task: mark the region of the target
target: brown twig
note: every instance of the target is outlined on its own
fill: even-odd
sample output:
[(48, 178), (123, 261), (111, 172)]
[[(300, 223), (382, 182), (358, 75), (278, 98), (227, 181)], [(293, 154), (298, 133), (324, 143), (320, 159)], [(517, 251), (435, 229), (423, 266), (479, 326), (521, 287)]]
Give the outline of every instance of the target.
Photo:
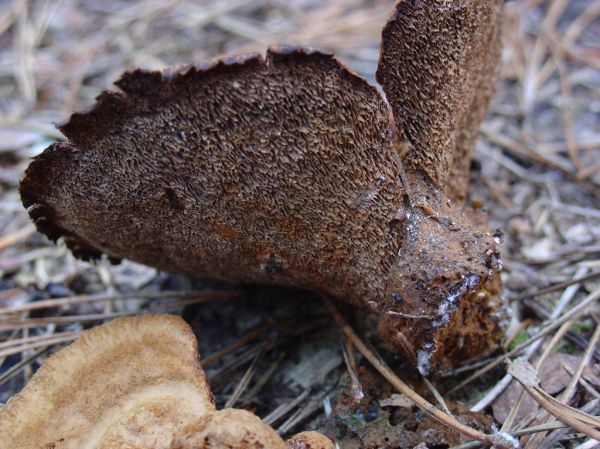
[[(497, 437), (492, 435), (487, 435), (477, 430), (463, 424), (453, 417), (438, 409), (417, 393), (405, 383), (380, 359), (370, 350), (344, 319), (332, 302), (328, 297), (324, 299), (325, 304), (343, 333), (382, 376), (400, 392), (408, 397), (418, 407), (428, 415), (440, 422), (452, 428), (458, 432), (468, 437), (479, 441), (486, 445), (500, 444)], [(512, 444), (505, 447), (513, 447)]]

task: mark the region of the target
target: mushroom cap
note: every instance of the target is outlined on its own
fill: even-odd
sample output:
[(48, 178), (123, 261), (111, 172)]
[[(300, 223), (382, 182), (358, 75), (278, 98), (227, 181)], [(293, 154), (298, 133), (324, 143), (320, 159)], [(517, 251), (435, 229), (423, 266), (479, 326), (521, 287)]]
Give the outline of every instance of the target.
[(500, 67), (501, 45), (501, 8), (505, 0), (399, 0), (383, 30), (381, 52), (376, 79), (381, 85), (392, 108), (399, 136), (409, 147), (403, 158), (406, 171), (422, 171), (450, 197), (463, 201), (466, 195), (471, 155), (479, 129), (494, 90)]
[[(198, 358), (196, 339), (190, 327), (180, 317), (164, 315), (122, 318), (85, 332), (80, 339), (50, 357), (34, 375), (21, 393), (12, 398), (0, 412), (0, 447), (14, 449), (285, 449), (286, 445), (273, 429), (251, 412), (234, 409), (215, 411), (213, 400)], [(317, 432), (297, 435), (293, 440), (320, 441)], [(322, 449), (330, 446), (320, 445), (305, 448)]]
[(199, 417), (215, 412), (212, 396), (199, 362), (196, 338), (187, 324), (179, 317), (164, 315), (149, 315), (138, 317), (117, 319), (108, 324), (85, 331), (80, 339), (48, 358), (20, 393), (11, 399), (0, 412), (0, 446), (13, 449), (81, 449), (120, 448), (129, 449), (146, 448), (163, 449), (171, 448), (174, 440), (191, 431)]
[(114, 260), (127, 258), (168, 271), (238, 283), (267, 284), (316, 290), (370, 309), (380, 315), (379, 333), (389, 347), (417, 365), (419, 357), (436, 368), (453, 366), (494, 349), (500, 336), (497, 291), (500, 268), (498, 242), (469, 219), (462, 209), (471, 149), (492, 91), (499, 58), (500, 0), (401, 0), (384, 30), (381, 55), (377, 76), (389, 101), (389, 106), (376, 89), (329, 55), (311, 49), (270, 49), (266, 56), (252, 55), (159, 72), (136, 71), (124, 74), (116, 84), (122, 92), (104, 91), (91, 109), (75, 114), (60, 128), (69, 141), (52, 145), (32, 161), (20, 185), (22, 200), (38, 229), (52, 239), (62, 237), (76, 256), (93, 259), (104, 253)]
[(220, 449), (286, 449), (286, 445), (282, 439), (272, 428), (251, 412), (239, 409), (222, 409), (211, 415), (210, 420), (204, 424), (202, 430), (187, 441), (187, 447), (195, 449), (201, 448)]
[(312, 431), (306, 431), (297, 434), (287, 441), (287, 449), (335, 449), (333, 442), (329, 438), (318, 432)]
[(401, 204), (404, 192), (397, 171), (398, 156), (393, 146), (388, 106), (375, 88), (340, 64), (333, 56), (309, 49), (271, 49), (266, 56), (252, 55), (163, 72), (136, 71), (124, 74), (116, 84), (123, 92), (103, 92), (92, 109), (74, 115), (60, 128), (70, 142), (54, 144), (32, 161), (21, 183), (21, 196), (39, 230), (53, 239), (63, 236), (68, 247), (80, 258), (99, 257), (103, 252), (115, 259), (127, 258), (168, 271), (243, 283), (264, 283), (319, 290), (359, 303), (362, 297), (383, 295), (386, 271), (395, 258), (399, 242), (395, 235), (388, 238), (388, 222)]

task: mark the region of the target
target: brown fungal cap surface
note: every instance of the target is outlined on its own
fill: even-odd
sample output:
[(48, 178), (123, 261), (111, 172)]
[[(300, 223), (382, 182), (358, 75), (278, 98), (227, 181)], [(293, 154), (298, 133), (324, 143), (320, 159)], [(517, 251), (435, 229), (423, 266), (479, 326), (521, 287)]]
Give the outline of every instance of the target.
[(287, 441), (287, 449), (336, 449), (332, 441), (321, 433), (312, 431), (304, 431), (296, 435)]
[[(198, 359), (196, 339), (188, 325), (179, 317), (163, 315), (121, 318), (86, 332), (79, 340), (58, 352), (44, 363), (19, 395), (12, 398), (0, 412), (0, 447), (8, 449), (252, 449), (286, 449), (286, 444), (270, 426), (248, 411), (232, 409), (215, 411), (212, 397)], [(330, 441), (314, 431), (293, 438), (297, 441)], [(319, 445), (312, 449), (330, 448)]]
[(32, 162), (21, 185), (22, 198), (40, 229), (52, 238), (62, 235), (75, 254), (91, 258), (103, 252), (114, 258), (128, 258), (166, 270), (242, 282), (265, 282), (331, 291), (337, 296), (356, 297), (383, 291), (383, 282), (366, 284), (360, 280), (386, 277), (384, 271), (394, 261), (396, 241), (382, 238), (387, 232), (387, 217), (392, 215), (403, 194), (395, 169), (395, 155), (391, 143), (386, 105), (375, 89), (340, 65), (332, 56), (316, 52), (295, 50), (269, 53), (265, 59), (255, 55), (244, 60), (220, 61), (207, 68), (192, 67), (175, 75), (136, 71), (125, 75), (116, 83), (124, 92), (102, 93), (92, 111), (72, 115), (70, 122), (60, 127), (70, 142), (56, 144)]
[(187, 442), (189, 448), (224, 449), (286, 449), (286, 445), (282, 439), (275, 431), (258, 417), (249, 411), (237, 409), (224, 409), (217, 412), (210, 417), (210, 421), (204, 425), (201, 431)]
[(498, 1), (422, 0), (418, 2), (400, 1), (384, 32), (378, 76), (393, 108), (395, 125), (389, 118), (389, 107), (376, 89), (341, 65), (333, 56), (312, 50), (290, 49), (270, 50), (265, 57), (253, 55), (163, 72), (133, 71), (116, 82), (122, 92), (103, 92), (92, 109), (75, 115), (60, 128), (70, 141), (53, 145), (32, 161), (20, 186), (23, 202), (40, 231), (55, 239), (61, 236), (77, 256), (89, 258), (105, 253), (113, 259), (129, 258), (168, 271), (235, 282), (264, 283), (317, 290), (370, 309), (380, 315), (379, 333), (390, 348), (422, 367), (449, 367), (491, 350), (499, 339), (498, 246), (490, 234), (471, 221), (461, 208), (472, 143), (492, 90), (498, 59)]
[(174, 439), (186, 434), (186, 427), (194, 424), (198, 417), (214, 412), (212, 397), (199, 363), (196, 340), (190, 328), (178, 317), (158, 315), (114, 320), (109, 324), (88, 331), (77, 341), (49, 358), (36, 373), (20, 394), (12, 398), (0, 412), (0, 447), (15, 449), (53, 448), (58, 449), (114, 448), (170, 448)]
[(420, 1), (400, 0), (383, 31), (381, 54), (376, 80), (381, 84), (392, 107), (400, 136), (411, 147), (403, 159), (407, 170), (423, 171), (452, 198), (463, 200), (466, 194), (471, 153), (482, 121), (494, 88), (499, 66), (501, 48), (500, 19), (502, 0), (424, 0)]

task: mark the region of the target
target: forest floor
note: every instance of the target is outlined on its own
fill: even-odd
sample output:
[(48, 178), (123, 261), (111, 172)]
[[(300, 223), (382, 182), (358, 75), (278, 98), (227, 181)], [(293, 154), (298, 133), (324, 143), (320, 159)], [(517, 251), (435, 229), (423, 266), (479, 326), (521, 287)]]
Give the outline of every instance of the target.
[[(45, 358), (87, 328), (117, 316), (160, 311), (183, 314), (199, 338), (202, 357), (218, 406), (233, 405), (254, 411), (284, 436), (300, 430), (318, 427), (336, 440), (340, 448), (409, 448), (425, 442), (429, 448), (443, 448), (469, 442), (453, 430), (433, 422), (398, 394), (344, 338), (319, 298), (311, 293), (273, 288), (248, 287), (236, 295), (235, 288), (164, 273), (127, 261), (115, 266), (104, 260), (93, 264), (76, 260), (60, 241), (57, 246), (36, 232), (20, 202), (17, 185), (30, 159), (62, 135), (54, 128), (74, 111), (85, 108), (125, 70), (140, 67), (153, 69), (205, 60), (222, 55), (263, 51), (269, 45), (291, 44), (315, 47), (333, 52), (345, 63), (373, 84), (379, 52), (380, 33), (394, 2), (390, 0), (233, 0), (3, 1), (0, 9), (0, 404), (18, 392)], [(558, 429), (555, 420), (572, 411), (560, 403), (549, 417), (527, 393), (519, 406), (520, 387), (506, 375), (507, 366), (498, 362), (507, 351), (511, 359), (523, 354), (538, 365), (543, 390), (594, 416), (600, 412), (600, 354), (597, 347), (598, 300), (565, 325), (534, 342), (529, 338), (545, 331), (554, 320), (600, 290), (600, 268), (600, 0), (518, 0), (505, 4), (503, 68), (499, 85), (477, 143), (472, 170), (471, 199), (484, 201), (494, 227), (503, 231), (503, 296), (510, 305), (510, 324), (501, 348), (480, 363), (425, 379), (386, 352), (377, 339), (369, 320), (346, 307), (340, 308), (362, 338), (370, 341), (402, 380), (468, 425), (489, 433), (493, 424), (511, 432), (549, 422), (548, 431), (520, 440), (530, 448), (574, 447), (591, 448), (596, 444), (575, 429)], [(27, 307), (52, 298), (66, 298), (59, 307)], [(233, 291), (228, 297), (210, 301), (210, 290)]]

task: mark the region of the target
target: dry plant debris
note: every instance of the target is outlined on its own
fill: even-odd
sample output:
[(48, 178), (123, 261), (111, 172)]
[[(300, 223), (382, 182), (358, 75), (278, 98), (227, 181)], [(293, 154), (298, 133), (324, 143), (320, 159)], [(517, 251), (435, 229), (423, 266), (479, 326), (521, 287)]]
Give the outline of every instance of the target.
[(501, 1), (400, 1), (384, 30), (378, 76), (395, 116), (392, 123), (386, 102), (375, 89), (328, 54), (308, 49), (282, 48), (269, 50), (265, 58), (259, 55), (230, 58), (157, 72), (138, 70), (126, 73), (116, 82), (121, 92), (104, 91), (91, 109), (73, 115), (60, 129), (69, 141), (53, 144), (31, 162), (20, 185), (21, 199), (39, 230), (54, 241), (61, 237), (76, 256), (86, 259), (99, 258), (103, 253), (113, 260), (128, 258), (163, 270), (240, 283), (259, 283), (318, 290), (366, 308), (380, 316), (379, 333), (389, 347), (417, 365), (425, 375), (432, 367), (447, 368), (495, 349), (500, 336), (499, 270), (501, 266), (498, 243), (477, 211), (463, 210), (471, 151), (497, 78), (500, 53)]
[[(326, 49), (373, 84), (378, 61), (380, 33), (394, 0), (233, 0), (179, 0), (168, 3), (154, 0), (6, 1), (0, 4), (0, 307), (20, 310), (16, 313), (0, 312), (2, 351), (16, 352), (0, 359), (0, 403), (17, 393), (50, 352), (85, 329), (116, 316), (168, 310), (183, 313), (199, 335), (215, 401), (221, 406), (229, 399), (258, 353), (263, 354), (237, 406), (252, 410), (287, 436), (301, 428), (323, 428), (337, 418), (327, 403), (335, 397), (344, 364), (306, 386), (297, 386), (287, 373), (305, 362), (296, 354), (338, 350), (338, 336), (331, 331), (331, 323), (308, 296), (285, 290), (255, 289), (252, 297), (186, 307), (199, 298), (176, 294), (215, 286), (168, 274), (127, 261), (115, 266), (101, 261), (92, 264), (74, 259), (70, 252), (35, 233), (19, 200), (18, 183), (30, 159), (62, 135), (50, 124), (90, 104), (102, 90), (109, 88), (124, 68), (158, 70), (187, 61), (209, 60), (220, 55), (260, 51), (269, 46), (291, 43)], [(597, 123), (600, 106), (600, 75), (597, 50), (600, 45), (599, 0), (507, 0), (504, 9), (502, 70), (498, 87), (476, 143), (467, 202), (479, 207), (485, 202), (494, 228), (503, 229), (503, 296), (511, 302), (509, 331), (502, 345), (512, 356), (525, 353), (536, 367), (548, 351), (568, 352), (579, 358), (588, 345), (595, 326), (588, 313), (598, 309), (597, 298), (586, 311), (551, 329), (546, 326), (567, 313), (598, 287), (600, 243), (600, 130)], [(460, 419), (461, 413), (452, 406), (457, 398), (488, 413), (504, 388), (516, 383), (500, 363), (455, 393), (448, 392), (473, 371), (503, 357), (493, 357), (430, 378), (453, 414)], [(522, 420), (518, 417), (501, 429), (519, 437), (522, 445), (542, 449), (594, 445), (557, 420)], [(597, 349), (580, 377), (565, 365), (576, 384), (569, 405), (596, 416), (600, 410), (597, 399), (599, 355)], [(438, 400), (421, 389), (403, 363), (379, 347), (366, 313), (357, 309), (352, 320), (362, 338), (372, 341), (392, 369), (433, 404)], [(369, 412), (352, 416), (364, 436), (370, 429)], [(384, 424), (392, 441), (404, 428), (392, 419)], [(365, 362), (357, 355), (357, 387), (369, 384), (362, 373)], [(63, 305), (54, 308), (36, 309), (39, 300), (51, 302), (57, 297)], [(414, 441), (442, 444), (426, 432), (414, 435)], [(274, 333), (281, 337), (264, 351), (264, 340)], [(343, 448), (358, 448), (360, 442), (345, 437)], [(89, 294), (97, 300), (81, 303), (71, 298)], [(461, 448), (478, 447), (479, 441), (461, 443)], [(311, 325), (298, 318), (310, 310)], [(534, 434), (545, 436), (541, 442), (526, 436)], [(394, 416), (398, 406), (385, 407)]]
[(20, 393), (12, 398), (0, 412), (0, 441), (3, 447), (17, 449), (47, 448), (64, 449), (102, 448), (155, 449), (256, 449), (261, 448), (284, 449), (334, 449), (331, 441), (317, 432), (306, 432), (296, 435), (286, 445), (276, 432), (253, 414), (245, 410), (227, 409), (216, 411), (211, 393), (199, 361), (197, 341), (190, 327), (179, 317), (167, 315), (150, 315), (143, 317), (122, 318), (85, 332), (77, 341), (58, 352), (46, 361)]

